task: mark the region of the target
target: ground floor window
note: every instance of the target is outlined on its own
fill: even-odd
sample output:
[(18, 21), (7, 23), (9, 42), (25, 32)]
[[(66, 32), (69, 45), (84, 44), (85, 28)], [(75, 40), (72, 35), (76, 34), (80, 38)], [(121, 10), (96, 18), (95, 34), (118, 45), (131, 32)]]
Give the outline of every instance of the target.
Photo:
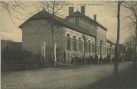
[(81, 37), (79, 37), (79, 51), (82, 51), (83, 49), (83, 43), (81, 39)]
[(88, 44), (88, 52), (91, 52), (91, 43), (89, 39)]
[(73, 50), (76, 51), (77, 51), (77, 43), (76, 36), (73, 36)]
[(95, 52), (95, 45), (92, 41), (92, 52)]
[(67, 43), (67, 50), (71, 50), (71, 39), (69, 34), (67, 34), (67, 39), (66, 37)]

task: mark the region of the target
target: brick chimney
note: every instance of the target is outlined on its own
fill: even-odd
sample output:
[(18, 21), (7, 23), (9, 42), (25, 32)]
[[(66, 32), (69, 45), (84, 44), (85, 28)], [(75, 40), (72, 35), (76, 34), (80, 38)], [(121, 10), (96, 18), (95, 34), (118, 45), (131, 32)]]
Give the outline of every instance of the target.
[(71, 15), (74, 11), (74, 7), (69, 7), (69, 15)]
[(97, 19), (97, 15), (95, 13), (94, 15), (94, 21), (98, 20)]
[(81, 13), (84, 14), (85, 14), (85, 6), (81, 6)]

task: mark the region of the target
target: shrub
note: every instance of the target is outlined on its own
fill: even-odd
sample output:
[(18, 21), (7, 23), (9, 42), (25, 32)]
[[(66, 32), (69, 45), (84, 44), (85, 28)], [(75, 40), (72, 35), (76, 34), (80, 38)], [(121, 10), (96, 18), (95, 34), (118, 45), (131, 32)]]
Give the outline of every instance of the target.
[(40, 58), (40, 55), (37, 55), (27, 51), (21, 50), (22, 49), (18, 50), (4, 49), (2, 52), (2, 70), (13, 70), (28, 69), (33, 69), (37, 68), (42, 67), (43, 63), (43, 59), (44, 60), (41, 56)]

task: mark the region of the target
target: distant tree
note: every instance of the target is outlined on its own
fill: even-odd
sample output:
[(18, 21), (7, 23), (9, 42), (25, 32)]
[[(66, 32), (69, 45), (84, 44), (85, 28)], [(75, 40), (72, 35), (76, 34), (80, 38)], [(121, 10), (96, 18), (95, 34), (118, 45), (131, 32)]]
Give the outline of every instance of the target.
[[(127, 1), (129, 2), (125, 2), (122, 6), (123, 6), (129, 10), (130, 10), (131, 14), (127, 17), (131, 19), (131, 23), (134, 25), (135, 29), (134, 31), (135, 35), (135, 39), (134, 42), (135, 40), (134, 53), (134, 62), (135, 74), (137, 75), (137, 70), (136, 72), (137, 68), (137, 2), (135, 1)], [(136, 77), (137, 77), (137, 76), (136, 76)]]
[(126, 48), (126, 53), (125, 51), (126, 55), (126, 59), (129, 60), (133, 60), (134, 53), (135, 45), (135, 35), (131, 35), (127, 37), (125, 42), (124, 43), (124, 44)]

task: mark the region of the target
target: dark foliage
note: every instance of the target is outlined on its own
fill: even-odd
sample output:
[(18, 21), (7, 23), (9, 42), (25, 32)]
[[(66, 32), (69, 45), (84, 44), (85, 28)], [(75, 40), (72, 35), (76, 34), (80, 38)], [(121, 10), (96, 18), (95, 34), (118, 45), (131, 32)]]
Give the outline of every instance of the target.
[(43, 57), (40, 56), (27, 51), (26, 51), (19, 49), (13, 50), (15, 49), (9, 49), (5, 48), (2, 52), (2, 70), (14, 70), (29, 69), (33, 69), (37, 68), (42, 67), (44, 62), (42, 61), (44, 61)]

